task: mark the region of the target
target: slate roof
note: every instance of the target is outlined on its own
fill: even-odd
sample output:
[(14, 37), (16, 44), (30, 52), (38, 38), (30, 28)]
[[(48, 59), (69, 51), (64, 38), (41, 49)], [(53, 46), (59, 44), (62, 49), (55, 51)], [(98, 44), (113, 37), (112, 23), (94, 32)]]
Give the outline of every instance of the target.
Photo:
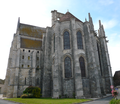
[(82, 21), (77, 18), (69, 12), (67, 12), (67, 13), (63, 15), (60, 19), (60, 22), (66, 21), (70, 21), (71, 18), (75, 18), (76, 21), (79, 21), (83, 23)]
[(114, 82), (114, 86), (116, 86), (120, 85), (120, 71), (116, 71), (114, 75), (114, 79), (113, 77)]

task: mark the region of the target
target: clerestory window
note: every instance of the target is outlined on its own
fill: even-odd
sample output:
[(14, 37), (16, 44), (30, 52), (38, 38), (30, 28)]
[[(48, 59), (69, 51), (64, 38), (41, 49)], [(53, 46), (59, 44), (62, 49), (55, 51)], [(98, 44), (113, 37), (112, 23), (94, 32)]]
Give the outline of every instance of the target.
[(65, 31), (63, 35), (64, 39), (64, 49), (70, 49), (70, 36), (68, 31)]
[(83, 49), (83, 44), (82, 35), (80, 31), (78, 31), (77, 34), (77, 43), (78, 49)]

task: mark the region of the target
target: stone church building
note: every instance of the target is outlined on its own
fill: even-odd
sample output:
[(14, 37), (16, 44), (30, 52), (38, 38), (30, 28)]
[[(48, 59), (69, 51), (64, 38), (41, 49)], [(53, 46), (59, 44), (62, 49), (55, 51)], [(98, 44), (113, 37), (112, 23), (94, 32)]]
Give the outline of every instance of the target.
[(112, 85), (112, 77), (111, 68), (108, 50), (107, 46), (107, 42), (103, 26), (99, 20), (99, 27), (98, 34), (94, 29), (92, 18), (89, 13), (89, 22), (85, 18), (85, 22), (83, 22), (77, 18), (69, 12), (65, 13), (65, 14), (57, 12), (56, 10), (51, 11), (52, 15), (52, 26), (44, 28), (30, 25), (21, 23), (19, 18), (16, 32), (13, 37), (13, 40), (11, 45), (9, 57), (8, 62), (6, 77), (4, 87), (4, 96), (9, 97), (18, 97), (22, 95), (23, 90), (29, 86), (37, 86), (41, 88), (42, 97), (48, 97), (57, 98), (66, 96), (71, 97), (75, 94), (76, 98), (87, 97), (85, 98), (92, 97), (101, 97), (106, 94), (111, 92), (110, 86)]

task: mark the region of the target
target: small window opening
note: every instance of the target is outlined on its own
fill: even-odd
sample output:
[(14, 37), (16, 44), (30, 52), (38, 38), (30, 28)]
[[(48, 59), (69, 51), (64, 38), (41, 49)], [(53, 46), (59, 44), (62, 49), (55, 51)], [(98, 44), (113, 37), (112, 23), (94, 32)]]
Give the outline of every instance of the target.
[(25, 78), (25, 86), (26, 84), (26, 76)]
[(24, 56), (22, 56), (22, 59), (24, 59)]
[(28, 64), (28, 69), (30, 67)]
[(23, 48), (23, 53), (25, 51)]
[(39, 53), (39, 51), (36, 52)]
[(30, 51), (31, 50), (27, 51), (30, 52)]
[(60, 20), (60, 18), (57, 18), (57, 20)]
[(22, 65), (22, 69), (24, 67), (23, 63)]
[(30, 60), (30, 56), (28, 56), (28, 60)]
[(37, 57), (37, 60), (39, 60), (39, 57)]
[(37, 78), (37, 86), (39, 83), (39, 78)]

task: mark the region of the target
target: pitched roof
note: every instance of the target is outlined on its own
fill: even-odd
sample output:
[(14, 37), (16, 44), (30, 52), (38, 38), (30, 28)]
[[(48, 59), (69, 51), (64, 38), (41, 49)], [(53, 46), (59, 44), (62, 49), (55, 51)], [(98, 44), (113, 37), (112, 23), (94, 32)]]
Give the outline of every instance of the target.
[(116, 71), (114, 75), (114, 76), (116, 79), (120, 79), (120, 71)]
[(82, 21), (81, 21), (69, 12), (67, 12), (67, 13), (63, 15), (60, 19), (61, 22), (66, 21), (70, 21), (71, 18), (75, 18), (76, 21), (79, 21), (83, 23)]

